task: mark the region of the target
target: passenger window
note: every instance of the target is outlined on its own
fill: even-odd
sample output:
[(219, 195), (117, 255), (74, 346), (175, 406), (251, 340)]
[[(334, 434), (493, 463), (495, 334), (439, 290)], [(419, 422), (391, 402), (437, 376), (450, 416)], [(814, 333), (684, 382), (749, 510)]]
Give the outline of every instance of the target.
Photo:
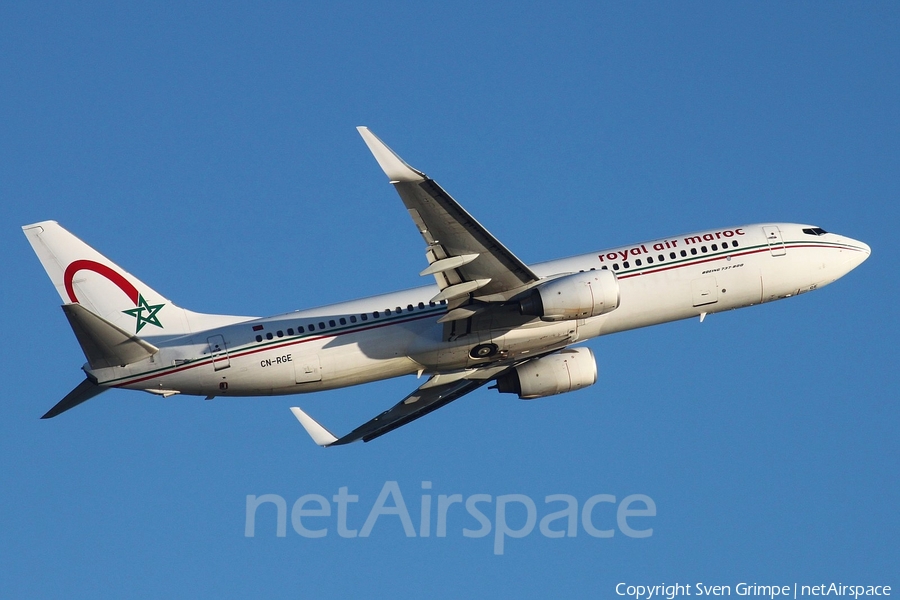
[(398, 306), (398, 307), (395, 308), (395, 312), (398, 314), (402, 313), (402, 308)]
[(680, 254), (682, 257), (686, 257), (687, 255), (686, 251), (681, 249)]
[(608, 270), (608, 266), (604, 265), (601, 269), (602, 270)]
[(414, 309), (413, 305), (411, 304), (410, 303), (407, 307), (407, 311), (410, 312), (412, 312)]
[(652, 264), (653, 262), (653, 257), (647, 257), (647, 260), (648, 264)]
[(623, 263), (623, 267), (624, 269), (628, 269), (630, 266), (629, 261), (624, 261)]
[(298, 327), (298, 333), (301, 334), (305, 331), (303, 326), (302, 325)]
[(322, 330), (326, 328), (326, 327), (324, 322), (320, 322), (319, 325), (319, 329)]
[(670, 252), (670, 259), (676, 259), (676, 253), (674, 252)]
[(619, 269), (619, 267), (618, 263), (614, 263), (613, 265), (613, 269), (614, 271), (618, 271)]
[(283, 331), (279, 330), (276, 333), (277, 337), (282, 338), (284, 334)]
[(293, 328), (288, 328), (287, 333), (289, 335), (294, 335), (294, 333)]
[(714, 252), (718, 250), (717, 244), (712, 244), (711, 248)]
[(642, 260), (640, 259), (636, 259), (636, 266), (641, 266), (642, 264)]
[(258, 342), (262, 342), (262, 338), (263, 339), (261, 335), (256, 335), (256, 341)]
[(424, 309), (424, 307), (425, 307), (423, 302), (419, 302), (418, 304), (418, 308), (420, 309)]
[(315, 330), (315, 328), (314, 324), (310, 323), (308, 327), (310, 332)]
[(660, 254), (658, 257), (658, 261), (660, 262), (664, 262), (665, 258), (663, 254)]
[(735, 239), (733, 242), (732, 240), (732, 246), (734, 247), (738, 247), (738, 243)]
[(702, 245), (701, 250), (703, 253), (707, 253), (708, 251), (707, 247)]
[(270, 332), (266, 334), (266, 338), (269, 340), (272, 340), (273, 338), (273, 334)]
[(377, 319), (380, 318), (380, 314), (379, 311), (374, 311), (373, 314), (373, 318)]
[(697, 252), (696, 248), (691, 248), (690, 253), (691, 251), (691, 255), (696, 255), (697, 253)]
[(361, 320), (363, 321), (367, 321), (368, 317), (366, 313), (364, 313), (360, 315)]
[(351, 323), (356, 323), (357, 321), (357, 319), (355, 315), (351, 315), (349, 318)]
[(390, 308), (385, 310), (385, 315), (388, 316), (392, 314), (392, 312)]

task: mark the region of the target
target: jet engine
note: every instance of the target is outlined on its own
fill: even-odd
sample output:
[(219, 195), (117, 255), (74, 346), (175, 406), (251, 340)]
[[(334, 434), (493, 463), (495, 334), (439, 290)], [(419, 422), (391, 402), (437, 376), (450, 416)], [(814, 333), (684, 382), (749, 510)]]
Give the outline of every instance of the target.
[(502, 393), (515, 393), (522, 399), (533, 399), (573, 391), (593, 385), (597, 379), (597, 365), (591, 349), (583, 347), (564, 350), (530, 361), (514, 368), (496, 380), (496, 389)]
[(554, 321), (589, 318), (610, 312), (619, 306), (619, 284), (613, 272), (608, 270), (600, 270), (576, 273), (560, 277), (539, 285), (519, 302), (520, 314), (539, 317), (543, 320)]

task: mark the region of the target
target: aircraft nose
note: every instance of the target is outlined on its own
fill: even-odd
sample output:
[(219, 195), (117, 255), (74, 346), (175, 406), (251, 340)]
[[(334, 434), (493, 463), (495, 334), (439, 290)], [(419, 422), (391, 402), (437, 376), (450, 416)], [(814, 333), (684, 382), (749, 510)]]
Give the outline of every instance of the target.
[(844, 263), (845, 273), (854, 269), (868, 259), (871, 253), (871, 249), (870, 246), (863, 242), (848, 238), (846, 240), (847, 245), (851, 247), (851, 252), (845, 253), (846, 257), (843, 261)]
[(870, 246), (863, 242), (856, 240), (852, 240), (852, 244), (859, 249), (859, 255), (857, 264), (860, 264), (866, 260), (870, 256), (871, 252)]

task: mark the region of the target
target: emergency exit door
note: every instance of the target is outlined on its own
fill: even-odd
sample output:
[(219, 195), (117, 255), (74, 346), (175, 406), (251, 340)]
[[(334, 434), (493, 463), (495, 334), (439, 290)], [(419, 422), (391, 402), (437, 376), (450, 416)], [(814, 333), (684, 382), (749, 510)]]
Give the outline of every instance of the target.
[(780, 230), (777, 226), (765, 226), (763, 229), (772, 256), (782, 256), (786, 254), (786, 251)]

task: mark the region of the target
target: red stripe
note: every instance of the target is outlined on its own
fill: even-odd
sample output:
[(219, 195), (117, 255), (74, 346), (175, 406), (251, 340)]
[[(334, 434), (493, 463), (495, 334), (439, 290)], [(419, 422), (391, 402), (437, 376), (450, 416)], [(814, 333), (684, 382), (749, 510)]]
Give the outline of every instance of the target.
[(78, 302), (73, 285), (73, 279), (75, 274), (82, 270), (89, 270), (97, 273), (106, 278), (118, 287), (137, 305), (139, 298), (139, 292), (134, 286), (119, 273), (108, 266), (89, 260), (78, 260), (69, 264), (64, 273), (64, 282), (67, 293), (71, 302)]
[(617, 277), (620, 279), (625, 279), (642, 275), (656, 273), (673, 269), (697, 265), (718, 260), (724, 260), (728, 257), (735, 257), (770, 251), (767, 247), (755, 250), (721, 255), (704, 259), (699, 259), (684, 263), (676, 264), (661, 268), (654, 268), (639, 272), (635, 272)]
[[(724, 254), (707, 258), (694, 260), (689, 262), (681, 263), (660, 268), (658, 267), (651, 267), (642, 271), (629, 273), (618, 277), (620, 279), (625, 279), (643, 275), (651, 274), (679, 268), (697, 265), (718, 260), (722, 260), (728, 257), (736, 257), (771, 251), (769, 247), (746, 251)], [(823, 244), (797, 244), (793, 245), (783, 245), (784, 249), (797, 248), (808, 248), (813, 247), (861, 251), (859, 249), (847, 246)]]
[[(345, 331), (335, 335), (325, 335), (305, 338), (298, 340), (287, 341), (281, 344), (275, 344), (249, 350), (241, 351), (233, 354), (229, 354), (229, 358), (237, 358), (259, 353), (323, 339), (336, 337), (348, 334), (372, 330), (396, 324), (411, 322), (435, 316), (431, 314), (382, 323), (366, 327)], [(149, 380), (158, 377), (185, 371), (197, 367), (212, 364), (212, 358), (210, 358), (166, 371), (124, 382), (115, 384), (109, 387), (120, 387)], [(221, 360), (221, 356), (216, 358)]]
[[(434, 316), (430, 314), (416, 317), (393, 321), (346, 331), (330, 336), (326, 335), (306, 338), (244, 351), (229, 355), (232, 359), (262, 352), (292, 346), (317, 340), (366, 331), (397, 324), (411, 322)], [(706, 263), (731, 257), (742, 256), (771, 251), (769, 247), (752, 250), (726, 254), (650, 270), (623, 275), (618, 278), (623, 279)], [(116, 384), (110, 387), (120, 387), (180, 372), (200, 366), (211, 364), (211, 358), (168, 371)], [(785, 248), (797, 248), (816, 247), (860, 250), (850, 247), (822, 244), (804, 244), (800, 245), (785, 245)]]

